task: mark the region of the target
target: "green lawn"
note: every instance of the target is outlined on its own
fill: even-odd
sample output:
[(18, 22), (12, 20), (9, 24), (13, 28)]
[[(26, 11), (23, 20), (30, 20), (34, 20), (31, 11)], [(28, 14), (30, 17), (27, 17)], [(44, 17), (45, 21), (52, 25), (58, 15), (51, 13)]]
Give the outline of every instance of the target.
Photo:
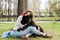
[(38, 20), (59, 20), (60, 18), (60, 17), (36, 17), (33, 19)]
[[(60, 17), (34, 17), (35, 20), (60, 20)], [(0, 20), (2, 20), (7, 21), (8, 19), (9, 18), (0, 18)], [(16, 16), (15, 18), (11, 17), (11, 22), (12, 21), (16, 21)], [(9, 20), (10, 20), (10, 19), (9, 19)]]
[[(51, 38), (43, 38), (41, 37), (31, 38), (31, 40), (60, 40), (60, 22), (35, 22), (39, 25), (42, 26), (42, 27), (45, 31), (46, 32), (52, 33), (53, 35), (53, 37)], [(5, 31), (12, 29), (15, 23), (0, 23), (0, 40), (22, 40), (22, 38), (16, 39), (18, 38), (14, 38), (12, 37), (3, 39), (1, 38), (1, 34)]]

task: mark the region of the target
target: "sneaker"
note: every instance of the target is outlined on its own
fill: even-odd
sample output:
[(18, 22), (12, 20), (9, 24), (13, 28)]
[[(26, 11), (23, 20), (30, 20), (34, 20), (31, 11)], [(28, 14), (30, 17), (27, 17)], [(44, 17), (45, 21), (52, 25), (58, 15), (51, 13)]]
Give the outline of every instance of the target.
[(6, 38), (10, 36), (10, 31), (6, 31), (8, 32), (4, 32), (2, 35), (2, 38)]

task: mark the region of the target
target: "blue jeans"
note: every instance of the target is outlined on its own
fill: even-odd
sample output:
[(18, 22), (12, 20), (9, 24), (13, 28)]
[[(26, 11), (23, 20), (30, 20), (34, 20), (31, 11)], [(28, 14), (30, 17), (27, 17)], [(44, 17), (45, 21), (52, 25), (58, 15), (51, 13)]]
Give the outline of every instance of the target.
[(20, 37), (24, 36), (24, 35), (28, 34), (32, 35), (34, 32), (36, 35), (40, 35), (40, 31), (35, 28), (37, 27), (30, 26), (24, 30), (20, 30), (19, 32), (17, 31), (10, 31), (10, 35), (8, 36)]

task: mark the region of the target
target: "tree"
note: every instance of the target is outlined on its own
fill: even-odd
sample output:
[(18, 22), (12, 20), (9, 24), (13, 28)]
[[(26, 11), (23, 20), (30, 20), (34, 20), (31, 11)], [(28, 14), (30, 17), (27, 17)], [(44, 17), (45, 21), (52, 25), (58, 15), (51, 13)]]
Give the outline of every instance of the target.
[(27, 5), (27, 0), (18, 0), (18, 16), (22, 14), (23, 12), (27, 10), (28, 6)]

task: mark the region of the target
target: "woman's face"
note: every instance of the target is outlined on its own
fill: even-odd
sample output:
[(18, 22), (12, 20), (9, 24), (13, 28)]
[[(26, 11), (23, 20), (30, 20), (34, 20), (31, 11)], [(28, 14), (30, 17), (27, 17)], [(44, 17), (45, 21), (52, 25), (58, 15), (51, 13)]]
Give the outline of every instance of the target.
[(30, 14), (30, 12), (28, 12), (24, 15), (22, 16), (29, 16)]

